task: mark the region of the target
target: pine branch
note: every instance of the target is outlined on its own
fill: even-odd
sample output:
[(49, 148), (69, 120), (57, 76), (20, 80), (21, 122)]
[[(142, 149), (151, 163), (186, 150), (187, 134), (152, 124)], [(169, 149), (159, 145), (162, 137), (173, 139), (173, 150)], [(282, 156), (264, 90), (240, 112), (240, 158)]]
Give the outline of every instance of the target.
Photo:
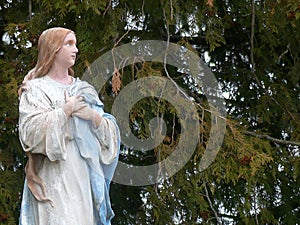
[(275, 138), (265, 134), (258, 134), (254, 132), (250, 131), (245, 131), (242, 133), (252, 136), (257, 137), (257, 138), (269, 140), (275, 143), (287, 145), (291, 145), (300, 146), (300, 142), (295, 141), (291, 141), (279, 139)]

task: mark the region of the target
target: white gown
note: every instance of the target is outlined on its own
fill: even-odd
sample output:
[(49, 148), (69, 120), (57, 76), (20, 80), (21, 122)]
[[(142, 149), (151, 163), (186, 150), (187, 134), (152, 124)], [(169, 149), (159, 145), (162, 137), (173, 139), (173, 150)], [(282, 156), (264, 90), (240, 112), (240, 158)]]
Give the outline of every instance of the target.
[[(109, 224), (114, 215), (110, 205), (109, 194), (109, 184), (117, 164), (120, 140), (117, 126), (112, 116), (104, 116), (103, 105), (99, 99), (95, 90), (85, 82), (75, 79), (71, 85), (64, 85), (47, 76), (28, 81), (27, 90), (21, 94), (19, 108), (20, 113), (19, 126), (19, 135), (21, 144), (25, 152), (31, 152), (34, 158), (36, 173), (43, 181), (46, 187), (46, 196), (52, 200), (53, 206), (48, 202), (38, 201), (30, 191), (25, 180), (20, 216), (20, 225), (80, 225)], [(67, 119), (62, 107), (65, 101), (64, 96), (65, 91), (70, 92), (83, 86), (81, 94), (89, 93), (97, 101), (93, 106), (103, 117), (100, 127), (96, 129), (86, 121), (75, 122), (74, 118)], [(81, 130), (77, 127), (78, 123), (82, 124), (85, 130)], [(84, 136), (90, 131), (90, 136)], [(83, 146), (89, 146), (85, 150)], [(78, 142), (81, 137), (81, 144)]]

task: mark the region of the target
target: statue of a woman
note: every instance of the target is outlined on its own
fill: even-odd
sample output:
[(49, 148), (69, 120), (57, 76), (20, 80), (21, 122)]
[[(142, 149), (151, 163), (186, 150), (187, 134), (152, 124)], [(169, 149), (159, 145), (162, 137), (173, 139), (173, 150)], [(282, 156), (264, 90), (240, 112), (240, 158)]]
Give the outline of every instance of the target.
[(119, 129), (113, 116), (103, 111), (103, 106), (94, 87), (86, 82), (74, 77), (74, 73), (71, 68), (74, 64), (78, 50), (76, 46), (76, 37), (73, 31), (58, 26), (44, 31), (41, 35), (38, 42), (38, 57), (36, 65), (26, 76), (19, 92), (20, 96), (19, 109), (19, 135), (21, 144), (28, 157), (28, 161), (25, 170), (26, 174), (20, 216), (20, 225), (87, 225), (110, 224), (114, 214), (111, 207), (109, 195), (109, 186), (118, 161), (120, 141)]

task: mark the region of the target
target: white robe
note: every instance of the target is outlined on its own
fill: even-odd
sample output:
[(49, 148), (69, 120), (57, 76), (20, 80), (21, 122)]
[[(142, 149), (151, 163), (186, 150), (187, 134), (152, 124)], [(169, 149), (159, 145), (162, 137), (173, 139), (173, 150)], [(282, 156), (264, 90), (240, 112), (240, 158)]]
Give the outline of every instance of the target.
[[(99, 159), (95, 159), (95, 155), (93, 155), (93, 163), (99, 163), (97, 172), (88, 162), (85, 155), (89, 150), (88, 148), (85, 153), (81, 153), (81, 146), (76, 142), (76, 138), (74, 132), (79, 132), (75, 126), (74, 118), (67, 118), (62, 108), (65, 101), (64, 96), (64, 92), (73, 90), (82, 85), (89, 88), (82, 90), (92, 90), (91, 92), (95, 97), (96, 93), (95, 90), (85, 82), (75, 79), (71, 85), (65, 85), (55, 81), (47, 76), (28, 81), (27, 90), (23, 92), (20, 98), (19, 110), (20, 114), (19, 125), (19, 135), (21, 144), (25, 152), (31, 152), (34, 156), (34, 161), (37, 175), (42, 179), (46, 187), (46, 196), (52, 200), (54, 206), (52, 207), (50, 203), (38, 201), (33, 195), (28, 188), (26, 178), (25, 180), (20, 217), (20, 225), (79, 225), (110, 224), (110, 221), (114, 215), (111, 209), (108, 193), (110, 181), (117, 164), (120, 143), (117, 125), (110, 117), (103, 117), (99, 128), (95, 129), (90, 125), (85, 124), (90, 130), (98, 144), (94, 146), (98, 155)], [(103, 105), (97, 96), (96, 98), (98, 105), (94, 106), (103, 116)], [(81, 131), (81, 137), (84, 141), (84, 131)], [(107, 167), (108, 176), (105, 171), (102, 167)], [(112, 143), (102, 143), (108, 140)], [(108, 144), (112, 145), (106, 149), (105, 148)], [(102, 174), (106, 179), (101, 178)], [(94, 201), (98, 198), (98, 202)]]

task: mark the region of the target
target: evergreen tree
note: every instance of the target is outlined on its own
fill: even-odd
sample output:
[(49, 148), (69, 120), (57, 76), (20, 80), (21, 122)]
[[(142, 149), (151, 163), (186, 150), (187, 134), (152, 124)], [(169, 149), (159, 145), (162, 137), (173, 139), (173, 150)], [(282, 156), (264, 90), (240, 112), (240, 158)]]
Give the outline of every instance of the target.
[[(299, 175), (300, 167), (299, 151), (300, 141), (300, 95), (299, 88), (300, 68), (299, 51), (300, 39), (300, 2), (293, 0), (274, 0), (248, 1), (232, 0), (224, 1), (202, 0), (126, 0), (122, 1), (114, 0), (66, 0), (42, 0), (12, 1), (2, 0), (0, 4), (0, 32), (2, 39), (0, 43), (0, 133), (0, 224), (17, 224), (24, 177), (24, 167), (26, 159), (18, 140), (18, 101), (17, 90), (27, 72), (35, 65), (38, 36), (44, 29), (55, 26), (68, 27), (76, 32), (78, 42), (79, 56), (75, 68), (76, 76), (81, 76), (97, 58), (119, 46), (139, 40), (163, 40), (178, 44), (199, 55), (208, 65), (216, 77), (226, 97), (226, 134), (221, 148), (212, 164), (201, 173), (198, 168), (207, 144), (212, 124), (211, 112), (206, 99), (194, 80), (185, 73), (163, 63), (140, 61), (126, 67), (114, 76), (99, 93), (104, 101), (106, 111), (110, 112), (114, 101), (118, 95), (118, 90), (138, 79), (153, 76), (163, 77), (173, 81), (193, 99), (199, 113), (199, 133), (200, 139), (193, 155), (180, 171), (173, 176), (153, 185), (133, 187), (115, 183), (111, 187), (111, 195), (114, 210), (116, 214), (113, 224), (295, 224), (300, 221), (300, 179)], [(181, 127), (178, 113), (169, 101), (158, 98), (145, 98), (138, 102), (130, 112), (130, 126), (137, 138), (145, 139), (150, 136), (149, 121), (158, 114), (166, 121), (167, 131), (164, 141), (151, 151), (142, 152), (137, 149), (122, 148), (120, 160), (133, 165), (149, 165), (167, 158), (174, 150), (180, 139)]]

